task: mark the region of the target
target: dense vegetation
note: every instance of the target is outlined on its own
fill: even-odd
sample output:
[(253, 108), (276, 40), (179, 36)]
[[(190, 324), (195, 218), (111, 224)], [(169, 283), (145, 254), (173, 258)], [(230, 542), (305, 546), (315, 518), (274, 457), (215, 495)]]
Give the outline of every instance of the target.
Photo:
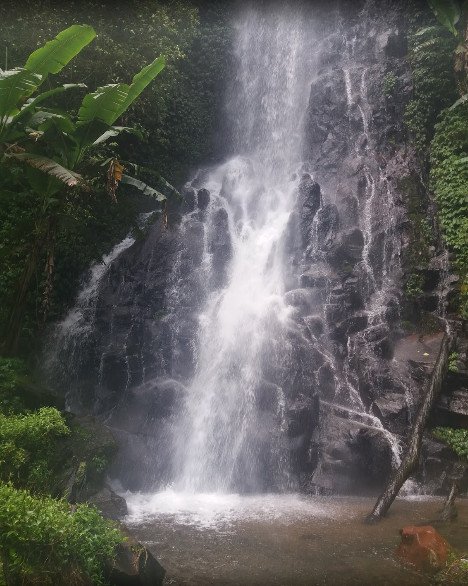
[(460, 3), (435, 1), (427, 3), (414, 1), (410, 10), (411, 22), (409, 33), (409, 62), (412, 70), (413, 94), (406, 108), (405, 120), (410, 136), (411, 143), (417, 151), (421, 167), (420, 177), (407, 178), (403, 189), (409, 196), (411, 221), (413, 226), (413, 242), (407, 253), (407, 278), (405, 290), (409, 298), (416, 299), (422, 294), (423, 278), (422, 273), (427, 266), (429, 247), (434, 244), (434, 233), (426, 220), (430, 205), (425, 194), (427, 185), (435, 199), (442, 235), (451, 254), (453, 269), (458, 273), (460, 281), (459, 293), (452, 308), (462, 316), (468, 317), (468, 256), (468, 136), (466, 130), (468, 126), (467, 77), (467, 52), (465, 34), (467, 15), (462, 11)]
[[(31, 51), (71, 24), (78, 22), (91, 22), (98, 35), (70, 64), (46, 83), (49, 88), (65, 83), (85, 83), (90, 90), (106, 84), (126, 82), (144, 65), (163, 53), (166, 57), (166, 69), (159, 75), (157, 84), (150, 85), (119, 120), (120, 125), (137, 127), (140, 136), (126, 133), (123, 140), (117, 136), (101, 145), (99, 155), (103, 160), (117, 153), (131, 175), (136, 170), (140, 178), (153, 185), (159, 173), (177, 186), (186, 179), (191, 169), (208, 160), (211, 153), (219, 153), (220, 149), (214, 147), (215, 133), (222, 96), (220, 89), (227, 71), (229, 38), (227, 23), (228, 9), (215, 3), (202, 3), (201, 10), (196, 2), (156, 2), (148, 0), (137, 4), (130, 2), (120, 6), (126, 16), (123, 22), (116, 14), (110, 18), (107, 6), (97, 1), (58, 4), (45, 1), (24, 5), (11, 1), (3, 2), (1, 7), (2, 31), (6, 47), (5, 59), (8, 68), (23, 65)], [(55, 230), (55, 252), (53, 285), (47, 304), (47, 319), (55, 319), (73, 299), (80, 276), (93, 260), (98, 258), (131, 229), (137, 230), (137, 217), (140, 212), (155, 209), (155, 204), (142, 197), (130, 186), (120, 186), (117, 203), (113, 204), (105, 190), (106, 170), (96, 165), (92, 155), (82, 162), (87, 173), (93, 172), (92, 189), (85, 197), (69, 196), (63, 213)], [(41, 228), (41, 200), (23, 181), (20, 169), (13, 185), (0, 184), (0, 339), (5, 338), (10, 318), (11, 307), (17, 296), (24, 266), (31, 254), (32, 240)], [(46, 258), (45, 250), (36, 260), (32, 278), (25, 296), (19, 349), (24, 355), (34, 348), (36, 333), (44, 324), (43, 300)], [(56, 97), (51, 104), (58, 111), (77, 112), (85, 90), (78, 90)]]
[(119, 531), (101, 517), (97, 511), (85, 504), (76, 506), (72, 512), (67, 502), (46, 497), (34, 497), (26, 491), (14, 489), (11, 485), (0, 484), (0, 551), (4, 575), (8, 584), (18, 584), (30, 578), (33, 583), (45, 586), (69, 586), (86, 583), (86, 578), (96, 585), (103, 584), (103, 569), (105, 561), (112, 558), (115, 546), (124, 539)]
[(94, 508), (85, 504), (69, 505), (79, 501), (102, 483), (106, 467), (116, 447), (108, 438), (96, 442), (96, 435), (52, 406), (33, 409), (36, 404), (55, 400), (46, 395), (31, 375), (22, 360), (0, 358), (0, 561), (7, 584), (15, 584), (31, 578), (32, 583), (49, 584), (85, 584), (85, 577), (91, 578), (93, 584), (100, 584), (103, 577), (104, 561), (112, 559), (114, 549), (124, 538), (112, 523), (104, 520)]
[[(82, 503), (102, 487), (106, 469), (116, 449), (112, 438), (94, 422), (83, 422), (60, 412), (60, 399), (50, 396), (35, 379), (27, 363), (16, 356), (29, 357), (47, 321), (56, 318), (76, 293), (79, 276), (87, 266), (135, 227), (139, 212), (162, 209), (159, 202), (178, 193), (164, 178), (179, 185), (201, 161), (209, 161), (221, 95), (217, 85), (223, 82), (228, 56), (227, 13), (213, 4), (200, 9), (196, 2), (128, 2), (124, 27), (120, 18), (110, 21), (108, 7), (99, 2), (54, 4), (42, 0), (28, 6), (8, 1), (0, 7), (5, 44), (5, 71), (0, 74), (0, 152), (2, 171), (0, 182), (0, 338), (3, 352), (13, 357), (0, 358), (0, 571), (9, 585), (18, 583), (65, 584), (102, 583), (104, 563), (113, 558), (115, 546), (125, 538), (92, 507)], [(92, 22), (93, 26), (75, 26), (76, 22)], [(60, 32), (52, 44), (41, 46)], [(150, 84), (156, 74), (160, 83)]]

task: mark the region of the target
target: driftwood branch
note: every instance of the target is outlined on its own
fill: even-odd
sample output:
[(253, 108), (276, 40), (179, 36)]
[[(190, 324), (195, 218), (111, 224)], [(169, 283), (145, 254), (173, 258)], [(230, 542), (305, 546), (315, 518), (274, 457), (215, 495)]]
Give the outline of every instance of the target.
[(409, 439), (405, 454), (400, 465), (391, 475), (387, 486), (376, 502), (373, 510), (366, 518), (366, 523), (373, 523), (379, 521), (387, 512), (405, 482), (417, 466), (424, 432), (430, 413), (441, 388), (447, 369), (449, 352), (452, 344), (452, 338), (447, 332), (443, 337), (441, 345), (425, 395), (422, 401), (412, 430)]

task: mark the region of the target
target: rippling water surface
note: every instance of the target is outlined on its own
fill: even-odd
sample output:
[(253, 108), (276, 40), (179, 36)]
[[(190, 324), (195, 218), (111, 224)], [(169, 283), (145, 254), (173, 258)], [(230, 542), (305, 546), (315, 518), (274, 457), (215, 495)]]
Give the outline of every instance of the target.
[(442, 504), (442, 499), (421, 497), (397, 500), (386, 519), (378, 525), (368, 526), (361, 521), (372, 508), (373, 500), (366, 498), (330, 498), (295, 495), (271, 495), (248, 496), (213, 494), (184, 494), (167, 491), (155, 494), (127, 494), (129, 513), (127, 521), (135, 535), (151, 549), (167, 571), (166, 585), (257, 585), (287, 586), (304, 585), (382, 585), (397, 586), (430, 584), (428, 579), (402, 568), (393, 558), (393, 553), (399, 542), (399, 528), (409, 524), (433, 524), (455, 549), (468, 550), (468, 504), (467, 500), (459, 502), (459, 518), (455, 523), (439, 525), (433, 521)]

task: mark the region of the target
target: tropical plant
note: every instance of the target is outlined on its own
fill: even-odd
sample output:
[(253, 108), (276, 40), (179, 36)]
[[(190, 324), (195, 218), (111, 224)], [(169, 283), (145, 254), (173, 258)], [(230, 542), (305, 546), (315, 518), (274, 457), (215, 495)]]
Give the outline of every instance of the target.
[[(55, 261), (55, 243), (58, 226), (65, 216), (67, 202), (75, 197), (74, 192), (83, 193), (91, 190), (92, 176), (84, 178), (80, 168), (92, 150), (101, 151), (107, 141), (124, 132), (138, 133), (134, 128), (113, 125), (166, 65), (164, 57), (160, 56), (134, 76), (131, 84), (109, 84), (85, 95), (76, 115), (66, 111), (42, 106), (45, 101), (70, 89), (83, 88), (84, 84), (67, 84), (38, 95), (34, 94), (47, 75), (58, 72), (95, 37), (94, 29), (85, 25), (75, 25), (62, 32), (54, 39), (30, 55), (24, 67), (4, 72), (0, 80), (0, 146), (3, 156), (1, 162), (12, 174), (19, 165), (26, 171), (23, 175), (16, 174), (16, 179), (27, 183), (26, 187), (38, 194), (42, 201), (36, 222), (32, 248), (21, 278), (9, 322), (9, 330), (4, 350), (11, 353), (16, 350), (23, 316), (25, 299), (38, 264), (45, 254), (45, 263), (42, 306), (42, 319), (46, 318), (51, 299)], [(123, 173), (123, 167), (114, 155), (104, 162), (107, 167), (107, 189), (114, 202), (117, 187), (120, 181), (127, 183), (159, 201), (165, 201), (166, 195), (142, 182)], [(177, 193), (165, 180), (163, 187)]]
[(454, 68), (457, 78), (460, 95), (466, 96), (468, 92), (468, 2), (465, 0), (460, 1), (456, 0), (427, 0), (434, 14), (438, 20), (457, 40), (458, 44), (454, 52), (455, 57), (454, 64)]
[(455, 36), (459, 35), (456, 26), (460, 19), (461, 13), (461, 8), (459, 2), (456, 0), (427, 0), (430, 6), (439, 22), (451, 32)]
[(24, 490), (18, 490), (7, 484), (0, 483), (0, 553), (6, 585), (26, 584), (40, 584), (47, 586), (82, 584), (104, 584), (103, 572), (105, 561), (114, 558), (116, 546), (125, 539), (118, 529), (110, 522), (102, 518), (96, 509), (85, 504), (74, 506), (73, 511), (66, 502), (53, 499), (49, 497), (34, 497)]

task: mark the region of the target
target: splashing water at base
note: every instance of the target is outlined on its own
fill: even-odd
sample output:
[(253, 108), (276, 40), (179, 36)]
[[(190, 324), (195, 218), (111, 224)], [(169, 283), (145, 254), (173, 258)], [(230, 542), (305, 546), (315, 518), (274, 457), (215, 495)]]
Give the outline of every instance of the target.
[(178, 492), (169, 489), (155, 494), (135, 493), (122, 493), (127, 500), (129, 512), (126, 522), (130, 524), (139, 524), (158, 519), (163, 522), (165, 520), (181, 525), (190, 525), (200, 528), (225, 529), (240, 521), (291, 523), (305, 517), (320, 519), (342, 517), (343, 512), (338, 500), (328, 499), (316, 500), (305, 495), (295, 494), (267, 494), (246, 496), (237, 494)]

